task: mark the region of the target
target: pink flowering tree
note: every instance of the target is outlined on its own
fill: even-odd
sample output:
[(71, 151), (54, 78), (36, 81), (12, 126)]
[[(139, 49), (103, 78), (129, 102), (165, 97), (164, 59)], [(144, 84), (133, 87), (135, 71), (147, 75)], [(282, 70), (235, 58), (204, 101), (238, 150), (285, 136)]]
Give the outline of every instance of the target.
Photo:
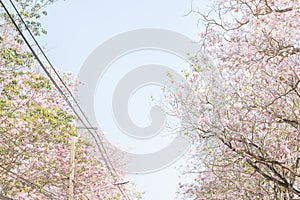
[[(2, 15), (2, 23), (0, 27), (1, 36), (0, 41), (0, 198), (24, 199), (28, 200), (33, 199), (93, 199), (118, 200), (125, 199), (116, 184), (122, 177), (117, 178), (112, 175), (102, 160), (98, 159), (93, 151), (77, 132), (75, 126), (76, 119), (65, 101), (50, 81), (39, 69), (31, 53), (27, 51), (6, 15)], [(26, 14), (30, 1), (17, 1), (23, 9), (23, 14), (32, 20), (36, 20), (37, 6), (29, 10), (36, 14), (30, 15)], [(60, 75), (72, 92), (76, 87), (77, 83), (73, 81), (71, 73), (65, 73)], [(123, 190), (132, 197), (137, 194), (128, 187), (122, 186)], [(33, 23), (36, 36), (41, 32), (40, 25)]]
[(206, 30), (201, 34), (202, 50), (209, 56), (218, 70), (221, 81), (216, 84), (214, 76), (207, 77), (207, 71), (211, 70), (213, 65), (201, 62), (195, 58), (192, 65), (193, 75), (187, 77), (191, 85), (180, 88), (178, 93), (169, 95), (177, 109), (175, 114), (183, 119), (182, 128), (195, 140), (195, 146), (192, 151), (189, 165), (185, 172), (189, 176), (196, 177), (192, 183), (180, 185), (180, 197), (187, 199), (273, 199), (288, 200), (300, 198), (300, 88), (299, 84), (300, 80), (300, 1), (296, 0), (220, 0), (214, 4), (210, 14), (203, 14), (192, 10), (206, 23)]

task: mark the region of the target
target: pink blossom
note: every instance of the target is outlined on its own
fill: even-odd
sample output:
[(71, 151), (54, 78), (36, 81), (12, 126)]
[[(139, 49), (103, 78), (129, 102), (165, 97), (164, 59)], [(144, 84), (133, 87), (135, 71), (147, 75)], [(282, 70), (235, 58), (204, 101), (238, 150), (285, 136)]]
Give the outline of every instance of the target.
[(234, 109), (238, 111), (239, 110), (242, 108), (242, 103), (235, 103), (233, 107), (234, 107)]

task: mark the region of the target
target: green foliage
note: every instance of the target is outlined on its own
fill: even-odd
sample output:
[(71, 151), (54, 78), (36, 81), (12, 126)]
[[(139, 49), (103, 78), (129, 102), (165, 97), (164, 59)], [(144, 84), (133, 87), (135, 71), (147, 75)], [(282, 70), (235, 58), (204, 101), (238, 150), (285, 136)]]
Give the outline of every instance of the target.
[(5, 65), (6, 67), (10, 65), (9, 69), (12, 66), (29, 66), (33, 64), (34, 60), (33, 61), (33, 56), (31, 53), (27, 52), (21, 52), (16, 49), (17, 48), (5, 47), (1, 47), (0, 52), (0, 59), (5, 61)]
[[(35, 36), (38, 36), (42, 34), (47, 34), (47, 31), (43, 28), (41, 24), (38, 20), (43, 16), (47, 16), (47, 11), (43, 9), (45, 9), (45, 7), (51, 4), (57, 0), (35, 0), (37, 1), (29, 0), (16, 0), (16, 5), (19, 10), (20, 14), (24, 20), (27, 26), (28, 26)], [(10, 24), (11, 22), (7, 14), (3, 11), (2, 11), (0, 15), (0, 17), (5, 23), (9, 23)], [(14, 18), (21, 28), (25, 28), (21, 21), (17, 16), (16, 14), (12, 14)], [(1, 10), (3, 9), (2, 7)]]

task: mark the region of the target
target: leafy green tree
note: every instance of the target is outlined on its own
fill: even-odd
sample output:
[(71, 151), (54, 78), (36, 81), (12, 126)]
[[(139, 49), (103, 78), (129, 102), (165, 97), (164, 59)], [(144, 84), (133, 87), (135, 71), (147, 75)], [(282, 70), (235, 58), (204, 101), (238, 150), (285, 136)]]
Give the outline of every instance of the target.
[[(20, 37), (16, 32), (7, 15), (1, 12), (0, 39), (0, 195), (16, 199), (71, 199), (92, 199), (115, 200), (124, 198), (118, 188), (114, 185), (118, 180), (112, 176), (102, 161), (97, 159), (95, 155), (77, 132), (75, 126), (76, 119), (65, 101), (50, 81), (39, 69), (32, 54), (26, 50)], [(27, 24), (36, 36), (46, 32), (38, 21), (41, 15), (46, 15), (45, 6), (55, 1), (45, 1), (17, 0), (18, 5)], [(76, 88), (77, 82), (73, 80), (71, 73), (62, 73), (61, 77), (72, 91)], [(128, 188), (123, 187), (124, 191), (131, 193)], [(18, 22), (21, 27), (21, 22), (14, 16)]]

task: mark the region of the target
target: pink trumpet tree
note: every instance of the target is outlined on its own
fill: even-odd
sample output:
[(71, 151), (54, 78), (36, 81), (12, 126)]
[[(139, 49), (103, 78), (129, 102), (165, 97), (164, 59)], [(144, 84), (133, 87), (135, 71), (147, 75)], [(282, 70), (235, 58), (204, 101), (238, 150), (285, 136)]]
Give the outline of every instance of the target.
[(213, 7), (212, 11), (208, 14), (203, 14), (195, 11), (206, 24), (206, 29), (201, 35), (203, 51), (210, 56), (220, 75), (222, 85), (219, 89), (213, 88), (215, 81), (206, 81), (205, 73), (210, 67), (194, 59), (193, 71), (199, 75), (188, 77), (190, 86), (181, 88), (179, 92), (171, 95), (180, 109), (184, 111), (178, 114), (184, 121), (182, 126), (194, 139), (196, 145), (193, 149), (191, 159), (186, 174), (196, 177), (193, 183), (180, 185), (180, 197), (195, 199), (248, 199), (283, 200), (300, 199), (300, 84), (300, 0), (219, 0)]
[[(0, 141), (0, 198), (24, 199), (28, 200), (45, 199), (85, 199), (118, 200), (125, 199), (116, 184), (120, 178), (114, 177), (101, 159), (99, 160), (77, 132), (75, 126), (76, 119), (65, 101), (47, 77), (38, 69), (31, 53), (27, 51), (18, 35), (12, 27), (10, 22), (4, 17), (3, 22), (0, 26)], [(73, 92), (77, 82), (73, 81), (70, 73), (60, 74), (66, 84)], [(128, 187), (121, 186), (126, 193), (133, 197), (132, 190)]]

